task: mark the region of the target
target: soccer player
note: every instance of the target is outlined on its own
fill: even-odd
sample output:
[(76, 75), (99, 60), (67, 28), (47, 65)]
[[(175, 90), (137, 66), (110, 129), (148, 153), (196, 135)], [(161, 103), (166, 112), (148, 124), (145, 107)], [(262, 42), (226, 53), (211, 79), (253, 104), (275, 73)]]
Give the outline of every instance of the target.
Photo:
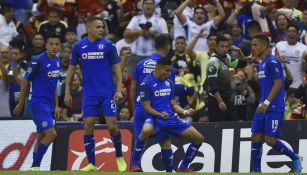
[(30, 61), (28, 66), (27, 71), (22, 80), (20, 97), (18, 105), (15, 107), (14, 112), (18, 117), (23, 110), (26, 95), (30, 88), (30, 82), (32, 85), (32, 96), (29, 103), (29, 111), (32, 118), (36, 126), (37, 132), (37, 138), (33, 153), (33, 160), (32, 167), (29, 169), (32, 171), (39, 171), (41, 162), (43, 157), (47, 150), (49, 145), (53, 142), (56, 137), (56, 131), (54, 127), (54, 123), (53, 118), (55, 113), (57, 118), (57, 109), (58, 105), (56, 91), (56, 87), (58, 80), (60, 69), (60, 59), (55, 55), (58, 53), (61, 44), (59, 36), (55, 35), (51, 35), (47, 40), (46, 47), (47, 51), (35, 57)]
[[(84, 171), (96, 171), (95, 162), (95, 139), (93, 133), (96, 119), (99, 114), (103, 114), (105, 118), (107, 127), (110, 133), (116, 152), (116, 160), (118, 168), (118, 171), (122, 172), (126, 170), (126, 164), (122, 152), (122, 146), (120, 130), (118, 128), (116, 124), (117, 118), (117, 108), (116, 101), (123, 98), (122, 91), (122, 73), (120, 67), (120, 61), (114, 44), (110, 41), (103, 38), (104, 28), (102, 20), (96, 17), (89, 17), (86, 24), (88, 36), (76, 43), (73, 49), (66, 80), (65, 103), (70, 107), (72, 103), (72, 98), (70, 93), (70, 89), (73, 75), (74, 75), (77, 64), (80, 64), (82, 72), (83, 95), (82, 108), (82, 115), (84, 123), (84, 143), (89, 165), (79, 170)], [(113, 82), (112, 69), (113, 70), (116, 83), (116, 89)]]
[[(140, 99), (140, 86), (144, 78), (152, 73), (156, 66), (156, 62), (162, 57), (166, 57), (169, 53), (170, 45), (169, 36), (166, 34), (160, 34), (155, 39), (155, 45), (156, 53), (149, 57), (144, 59), (138, 63), (133, 74), (133, 78), (131, 90), (131, 94), (132, 102), (136, 101), (134, 105), (135, 110), (134, 113), (134, 132), (135, 144), (134, 149), (132, 154), (131, 165), (131, 171), (140, 171), (140, 163), (141, 155), (143, 151), (146, 139), (146, 138), (139, 139), (139, 136), (142, 130), (144, 122), (147, 119)], [(176, 71), (173, 67), (172, 74), (170, 78), (173, 82), (175, 79), (175, 75)], [(147, 129), (148, 134), (146, 135), (151, 135), (153, 128), (151, 127)]]
[(261, 91), (260, 103), (254, 116), (252, 123), (252, 138), (251, 136), (252, 142), (251, 156), (252, 162), (252, 172), (261, 172), (261, 161), (263, 140), (268, 145), (272, 147), (276, 150), (292, 159), (293, 165), (292, 171), (296, 173), (301, 172), (302, 168), (300, 157), (291, 150), (286, 146), (278, 139), (281, 134), (281, 129), (283, 117), (285, 109), (284, 90), (284, 82), (283, 67), (276, 57), (270, 54), (269, 53), (269, 40), (266, 36), (262, 35), (258, 35), (252, 39), (252, 50), (253, 54), (261, 59), (259, 66), (259, 80)]
[[(177, 118), (174, 112), (184, 115), (193, 115), (195, 112), (195, 110), (191, 108), (187, 110), (182, 109), (176, 102), (174, 94), (174, 86), (173, 82), (168, 79), (171, 73), (172, 63), (170, 59), (162, 58), (158, 60), (156, 68), (151, 75), (148, 75), (144, 80), (141, 85), (141, 90), (140, 94), (142, 102), (144, 109), (149, 117), (144, 123), (150, 123), (154, 126), (156, 134), (156, 141), (160, 143), (161, 147), (161, 151), (162, 159), (165, 164), (167, 172), (173, 172), (172, 158), (173, 156), (171, 146), (170, 134), (176, 135), (188, 140), (192, 141), (187, 150), (182, 162), (176, 172), (188, 172), (193, 171), (188, 167), (194, 158), (198, 150), (204, 141), (204, 137), (190, 124), (181, 120)], [(143, 133), (141, 133), (141, 138)]]

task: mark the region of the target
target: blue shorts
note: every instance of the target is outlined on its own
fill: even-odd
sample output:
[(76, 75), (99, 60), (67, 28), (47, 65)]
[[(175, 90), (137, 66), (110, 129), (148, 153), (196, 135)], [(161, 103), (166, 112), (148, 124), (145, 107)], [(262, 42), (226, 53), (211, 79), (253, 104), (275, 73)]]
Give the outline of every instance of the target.
[(258, 133), (263, 134), (266, 136), (268, 136), (278, 138), (281, 136), (282, 120), (283, 120), (284, 112), (268, 112), (264, 114), (261, 114), (255, 113), (254, 117), (252, 121), (252, 127), (251, 129), (252, 133)]
[(29, 104), (29, 113), (36, 126), (37, 133), (41, 133), (48, 129), (53, 128), (54, 126), (54, 121), (53, 117), (54, 115), (54, 111), (51, 106), (50, 108), (48, 105), (40, 104), (42, 105), (37, 105)]
[(192, 126), (191, 125), (191, 124), (182, 120), (175, 118), (177, 117), (173, 117), (163, 122), (160, 121), (162, 120), (157, 121), (157, 119), (155, 120), (154, 125), (156, 132), (156, 141), (159, 142), (163, 141), (171, 137), (170, 136), (171, 134), (175, 135), (180, 136), (182, 132), (183, 132)]
[[(145, 122), (148, 117), (148, 116), (144, 110), (142, 106), (135, 106), (134, 115), (134, 138), (137, 139), (138, 139), (139, 136), (142, 130), (143, 126)], [(151, 124), (153, 124), (152, 122)]]
[(82, 116), (83, 118), (92, 117), (96, 117), (101, 114), (105, 117), (117, 117), (117, 106), (115, 100), (113, 100), (113, 96), (83, 96), (82, 103)]

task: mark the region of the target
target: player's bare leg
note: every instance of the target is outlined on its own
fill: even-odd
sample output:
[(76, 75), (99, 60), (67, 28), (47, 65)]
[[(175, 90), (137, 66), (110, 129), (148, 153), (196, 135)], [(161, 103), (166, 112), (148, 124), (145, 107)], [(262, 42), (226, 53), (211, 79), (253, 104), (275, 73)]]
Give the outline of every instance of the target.
[(105, 117), (107, 127), (110, 133), (111, 138), (115, 148), (116, 154), (116, 160), (119, 172), (122, 172), (126, 171), (127, 167), (126, 163), (123, 157), (122, 151), (122, 147), (121, 134), (119, 129), (116, 123), (117, 119), (116, 117)]

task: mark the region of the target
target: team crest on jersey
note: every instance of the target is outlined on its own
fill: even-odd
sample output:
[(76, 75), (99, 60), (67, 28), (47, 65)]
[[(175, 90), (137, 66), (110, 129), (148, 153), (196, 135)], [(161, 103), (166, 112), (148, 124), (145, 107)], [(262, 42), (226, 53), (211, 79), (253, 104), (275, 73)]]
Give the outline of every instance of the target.
[(46, 128), (48, 125), (47, 121), (45, 121), (41, 123), (42, 127)]
[(170, 84), (167, 80), (165, 83), (166, 86), (170, 86)]
[(142, 99), (145, 95), (145, 93), (144, 92), (140, 92), (140, 96)]
[(99, 44), (98, 47), (98, 49), (102, 50), (104, 47), (104, 45), (103, 44)]

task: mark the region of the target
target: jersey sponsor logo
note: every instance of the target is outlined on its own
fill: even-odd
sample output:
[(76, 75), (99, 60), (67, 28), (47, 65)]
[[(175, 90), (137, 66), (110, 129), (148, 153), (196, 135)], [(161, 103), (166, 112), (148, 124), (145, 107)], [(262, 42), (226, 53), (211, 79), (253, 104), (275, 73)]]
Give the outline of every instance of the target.
[(258, 76), (258, 78), (265, 78), (266, 76), (265, 75), (265, 71), (259, 71)]
[(169, 96), (171, 92), (171, 89), (169, 88), (165, 89), (162, 89), (154, 91), (154, 95), (158, 97), (159, 96)]
[(103, 59), (104, 57), (104, 52), (86, 52), (88, 53), (83, 53), (82, 56), (83, 59)]
[(50, 71), (47, 73), (48, 77), (58, 77), (60, 73), (60, 70), (53, 70), (55, 71)]
[(155, 61), (151, 59), (146, 61), (145, 61), (143, 65), (144, 66), (143, 71), (144, 74), (148, 74), (152, 73), (152, 72), (156, 67), (156, 61)]

